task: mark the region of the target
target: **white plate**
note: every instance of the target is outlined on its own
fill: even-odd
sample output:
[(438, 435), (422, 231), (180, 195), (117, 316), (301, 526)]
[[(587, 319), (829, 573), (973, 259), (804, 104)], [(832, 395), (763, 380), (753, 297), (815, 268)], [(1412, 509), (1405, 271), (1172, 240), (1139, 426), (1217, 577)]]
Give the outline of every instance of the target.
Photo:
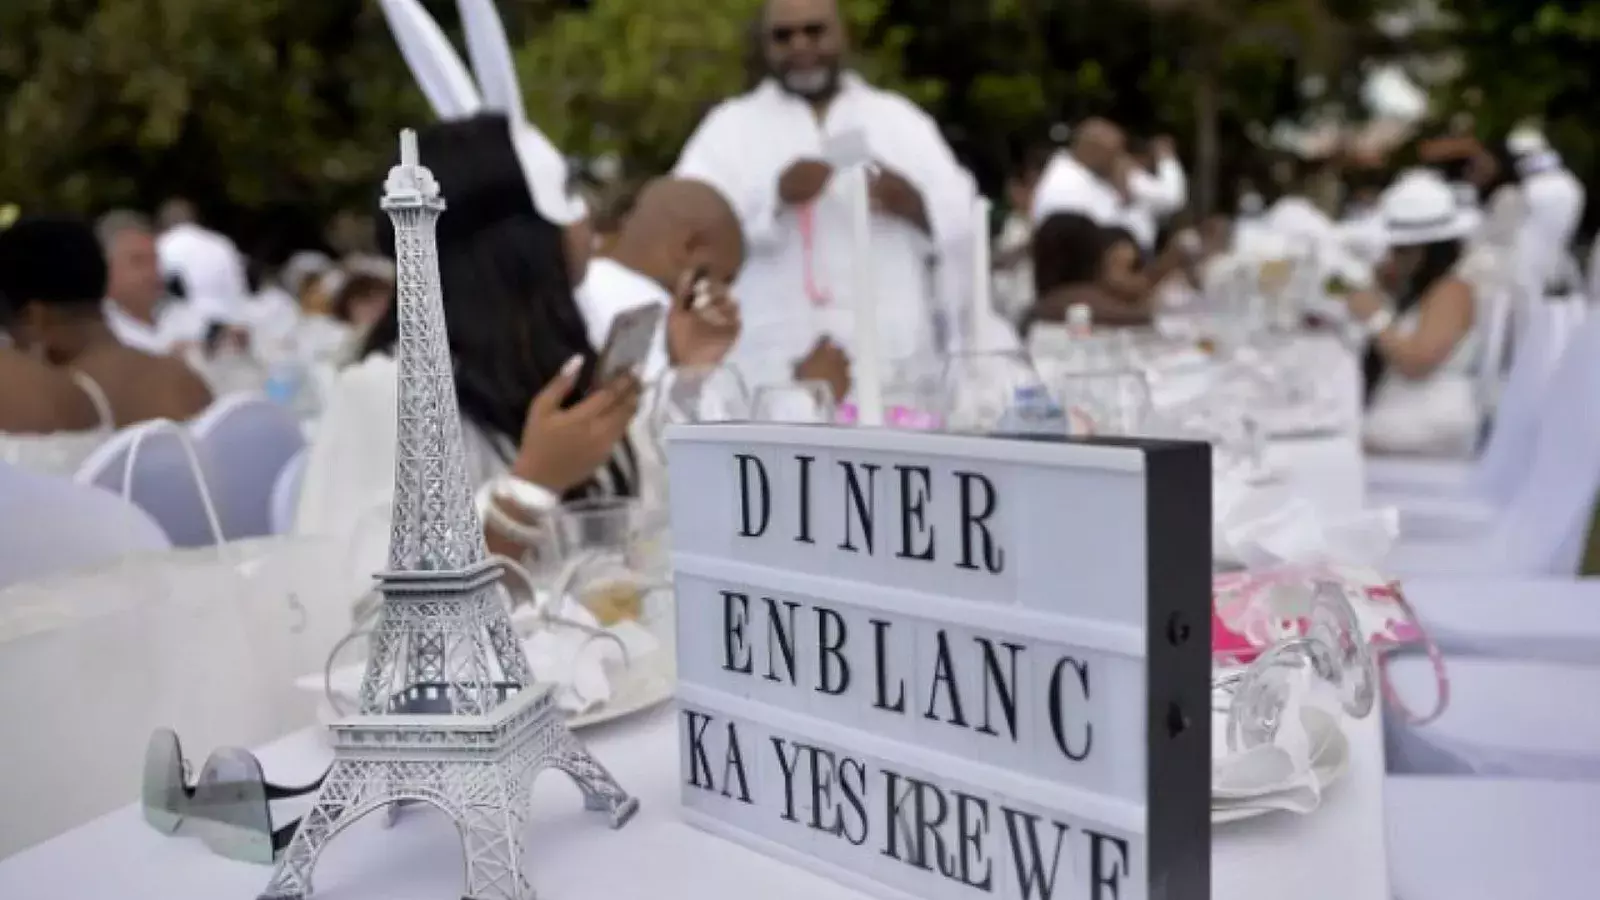
[[(1324, 742), (1320, 746), (1317, 756), (1312, 760), (1312, 771), (1318, 782), (1319, 794), (1324, 794), (1349, 768), (1349, 744), (1339, 718), (1328, 716), (1327, 722), (1334, 726)], [(1230, 823), (1258, 817), (1270, 813), (1284, 811), (1269, 806), (1249, 807), (1235, 806), (1211, 812), (1211, 821), (1213, 825)]]

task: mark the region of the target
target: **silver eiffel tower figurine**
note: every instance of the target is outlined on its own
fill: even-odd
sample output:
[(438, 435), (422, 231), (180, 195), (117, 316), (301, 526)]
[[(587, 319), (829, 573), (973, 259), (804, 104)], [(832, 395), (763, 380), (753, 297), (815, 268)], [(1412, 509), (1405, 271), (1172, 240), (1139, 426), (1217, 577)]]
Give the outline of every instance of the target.
[(359, 714), (331, 725), (335, 759), (316, 800), (279, 862), (262, 900), (299, 900), (312, 894), (311, 876), (319, 854), (337, 833), (369, 812), (403, 802), (427, 802), (451, 816), (464, 842), (467, 900), (533, 900), (533, 891), (522, 870), (522, 834), (533, 778), (546, 767), (561, 769), (578, 782), (589, 810), (607, 813), (613, 829), (625, 825), (639, 806), (569, 732), (547, 686), (534, 685), (502, 597), (501, 567), (487, 552), (468, 481), (438, 276), (434, 226), (445, 205), (431, 172), (419, 163), (415, 132), (401, 133), (401, 160), (388, 176), (381, 205), (393, 221), (396, 241), (399, 391), (397, 457), (388, 571), (378, 574), (383, 599), (361, 692)]

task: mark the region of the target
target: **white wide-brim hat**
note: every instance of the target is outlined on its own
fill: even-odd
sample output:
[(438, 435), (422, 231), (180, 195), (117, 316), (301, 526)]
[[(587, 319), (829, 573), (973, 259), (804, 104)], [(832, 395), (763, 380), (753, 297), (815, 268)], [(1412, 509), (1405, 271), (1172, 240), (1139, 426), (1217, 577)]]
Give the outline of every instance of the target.
[(1476, 226), (1476, 219), (1471, 210), (1462, 209), (1452, 187), (1437, 174), (1424, 170), (1413, 170), (1403, 174), (1383, 194), (1379, 205), (1389, 247), (1415, 246), (1462, 239), (1471, 235)]

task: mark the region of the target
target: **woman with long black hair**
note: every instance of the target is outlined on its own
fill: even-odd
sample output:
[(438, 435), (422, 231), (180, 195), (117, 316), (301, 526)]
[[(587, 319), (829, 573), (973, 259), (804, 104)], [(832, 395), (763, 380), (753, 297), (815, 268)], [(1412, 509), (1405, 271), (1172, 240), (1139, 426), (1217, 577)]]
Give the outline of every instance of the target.
[(1483, 420), (1475, 373), (1481, 363), (1480, 306), (1494, 300), (1473, 254), (1465, 252), (1476, 223), (1458, 203), (1452, 187), (1435, 173), (1417, 170), (1404, 175), (1385, 193), (1381, 205), (1390, 251), (1380, 271), (1389, 296), (1376, 291), (1359, 291), (1346, 299), (1353, 318), (1362, 324), (1370, 341), (1368, 362), (1369, 400), (1364, 431), (1367, 447), (1375, 452), (1457, 456), (1472, 452)]
[[(562, 499), (637, 494), (639, 473), (627, 432), (638, 408), (640, 385), (627, 374), (601, 386), (592, 383), (596, 354), (575, 301), (560, 228), (542, 217), (534, 206), (503, 116), (485, 116), (433, 125), (419, 133), (419, 153), (438, 180), (448, 206), (437, 222), (437, 247), (444, 308), (467, 455), (469, 477), (479, 486), (509, 475), (520, 489), (519, 501), (551, 507)], [(309, 459), (297, 514), (297, 532), (344, 535), (380, 560), (387, 533), (385, 524), (392, 487), (397, 367), (392, 355), (398, 336), (398, 311), (393, 305), (369, 333), (359, 361), (341, 374), (323, 414)], [(394, 236), (386, 229), (380, 240), (392, 254)]]

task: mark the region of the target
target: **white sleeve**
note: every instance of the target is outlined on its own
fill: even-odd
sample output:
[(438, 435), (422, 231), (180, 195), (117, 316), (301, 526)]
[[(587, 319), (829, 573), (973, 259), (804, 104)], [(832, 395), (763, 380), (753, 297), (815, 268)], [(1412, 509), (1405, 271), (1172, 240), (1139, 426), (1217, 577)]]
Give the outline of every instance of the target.
[[(977, 192), (976, 185), (970, 174), (957, 160), (932, 117), (905, 98), (894, 97), (902, 105), (905, 146), (918, 148), (915, 164), (902, 171), (921, 193), (932, 243), (937, 252), (958, 243), (963, 244), (970, 239)], [(907, 161), (885, 160), (888, 165), (899, 166)]]
[(736, 107), (724, 102), (710, 112), (687, 141), (673, 170), (676, 177), (701, 181), (719, 190), (733, 207), (741, 222), (745, 238), (752, 250), (769, 249), (781, 243), (784, 236), (779, 218), (780, 206), (775, 173), (770, 179), (752, 171), (746, 149), (749, 142), (764, 140), (767, 136), (747, 134), (738, 119)]
[(1187, 183), (1182, 167), (1174, 157), (1164, 156), (1159, 161), (1154, 175), (1141, 169), (1135, 169), (1129, 177), (1129, 189), (1133, 196), (1148, 207), (1156, 216), (1165, 216), (1177, 211), (1187, 203)]

